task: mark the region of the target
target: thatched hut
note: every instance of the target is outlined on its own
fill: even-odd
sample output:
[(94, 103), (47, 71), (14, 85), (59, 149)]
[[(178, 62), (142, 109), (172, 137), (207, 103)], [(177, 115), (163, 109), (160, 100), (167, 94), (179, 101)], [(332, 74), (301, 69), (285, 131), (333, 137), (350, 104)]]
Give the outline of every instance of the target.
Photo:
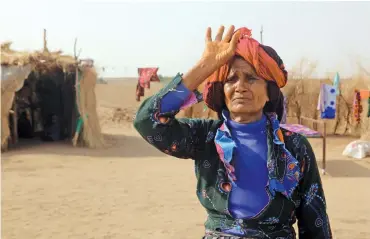
[(15, 51), (10, 48), (11, 43), (3, 43), (1, 47), (1, 105), (1, 146), (3, 151), (8, 148), (9, 143), (17, 143), (20, 138), (32, 138), (50, 141), (68, 140), (74, 145), (81, 145), (93, 148), (100, 147), (104, 145), (96, 109), (96, 103), (95, 88), (97, 77), (92, 61), (80, 60), (68, 55), (63, 55), (61, 51), (51, 52), (47, 50), (31, 52), (23, 52)]

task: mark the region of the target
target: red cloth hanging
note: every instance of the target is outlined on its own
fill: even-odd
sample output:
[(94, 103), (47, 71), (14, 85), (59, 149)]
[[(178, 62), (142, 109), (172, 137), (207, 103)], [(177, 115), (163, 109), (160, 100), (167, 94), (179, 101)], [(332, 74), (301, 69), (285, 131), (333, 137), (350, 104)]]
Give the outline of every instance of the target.
[(150, 82), (160, 82), (160, 80), (157, 74), (159, 68), (138, 68), (138, 74), (139, 76), (137, 85), (136, 90), (136, 100), (139, 101), (140, 101), (140, 97), (144, 96), (144, 90), (145, 88), (150, 89)]

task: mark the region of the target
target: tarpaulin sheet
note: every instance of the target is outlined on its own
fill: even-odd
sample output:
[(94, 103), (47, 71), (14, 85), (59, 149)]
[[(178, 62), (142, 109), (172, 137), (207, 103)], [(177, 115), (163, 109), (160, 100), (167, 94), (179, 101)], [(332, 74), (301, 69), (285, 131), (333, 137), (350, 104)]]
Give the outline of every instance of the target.
[(10, 91), (15, 92), (19, 90), (23, 87), (24, 80), (27, 78), (31, 71), (31, 65), (21, 66), (3, 66), (2, 64), (1, 69), (1, 87), (3, 91)]

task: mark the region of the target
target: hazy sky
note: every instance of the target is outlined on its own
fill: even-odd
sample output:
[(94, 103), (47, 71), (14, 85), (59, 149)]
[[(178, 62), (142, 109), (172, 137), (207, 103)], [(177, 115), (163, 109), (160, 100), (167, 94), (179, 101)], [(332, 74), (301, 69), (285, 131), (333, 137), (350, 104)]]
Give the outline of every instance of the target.
[(160, 67), (159, 73), (165, 75), (173, 75), (179, 72), (184, 72), (192, 66), (203, 52), (205, 31), (207, 26), (211, 26), (215, 32), (220, 24), (227, 26), (233, 24), (237, 27), (246, 26), (252, 29), (253, 36), (259, 40), (259, 32), (262, 24), (264, 28), (264, 44), (272, 46), (280, 55), (288, 69), (297, 64), (302, 57), (318, 62), (317, 75), (324, 75), (328, 72), (339, 71), (342, 76), (351, 74), (356, 71), (355, 60), (359, 59), (370, 68), (370, 2), (260, 2), (213, 2), (209, 1), (199, 2), (143, 2), (87, 0), (83, 1), (61, 0), (39, 1), (31, 0), (10, 0), (1, 2), (0, 29), (0, 41), (12, 40), (14, 49), (25, 50), (42, 49), (43, 28), (47, 28), (49, 49), (55, 50), (60, 49), (69, 54), (73, 54), (74, 37), (78, 37), (78, 47), (82, 48), (81, 56), (94, 58), (98, 66), (108, 67), (105, 76), (137, 76), (137, 67), (154, 66)]

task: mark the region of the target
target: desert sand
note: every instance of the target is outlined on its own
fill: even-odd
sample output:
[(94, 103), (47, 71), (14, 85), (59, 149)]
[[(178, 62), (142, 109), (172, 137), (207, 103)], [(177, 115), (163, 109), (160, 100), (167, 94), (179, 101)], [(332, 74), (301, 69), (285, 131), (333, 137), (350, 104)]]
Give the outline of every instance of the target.
[[(139, 104), (135, 100), (135, 81), (111, 81), (106, 85), (97, 85), (96, 91), (102, 127), (106, 139), (110, 146), (101, 150), (74, 148), (68, 143), (58, 143), (22, 142), (14, 149), (2, 154), (2, 239), (42, 239), (51, 238), (55, 239), (110, 238), (150, 238), (154, 239), (177, 238), (185, 239), (201, 238), (204, 231), (203, 224), (207, 215), (196, 198), (195, 191), (196, 184), (192, 161), (171, 158), (158, 151), (144, 141), (133, 128), (131, 120), (134, 113)], [(355, 138), (331, 137), (328, 139), (327, 166), (328, 174), (322, 177), (328, 205), (328, 210), (334, 237), (340, 239), (370, 239), (370, 188), (370, 158), (358, 160), (343, 157), (341, 154), (345, 146)], [(317, 139), (311, 140), (320, 165), (322, 157), (321, 141)], [(113, 110), (120, 106), (123, 110), (122, 122), (112, 121)], [(149, 95), (158, 90), (160, 84), (152, 83), (152, 88), (144, 93)]]

